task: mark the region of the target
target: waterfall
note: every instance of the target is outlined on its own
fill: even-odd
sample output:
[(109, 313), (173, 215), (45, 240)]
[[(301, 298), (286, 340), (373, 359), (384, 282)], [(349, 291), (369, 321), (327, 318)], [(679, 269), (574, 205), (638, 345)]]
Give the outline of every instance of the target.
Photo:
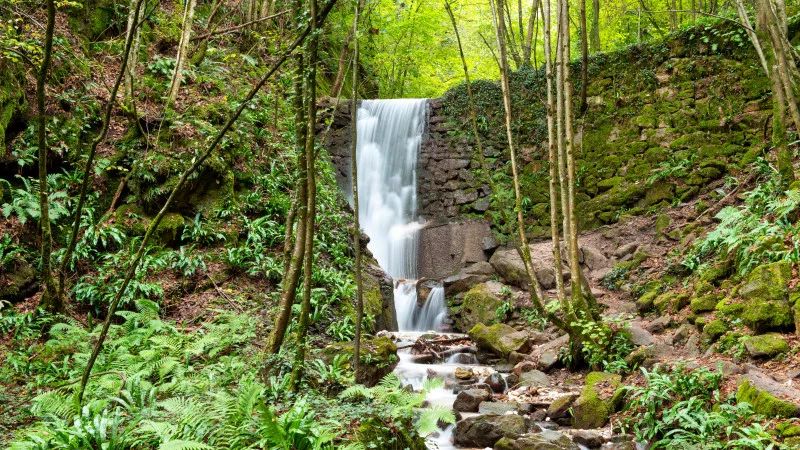
[[(394, 297), (399, 326), (402, 331), (413, 331), (433, 329), (439, 326), (444, 318), (446, 307), (442, 290), (441, 299), (429, 297), (423, 307), (418, 306), (416, 292), (418, 231), (422, 223), (417, 213), (416, 166), (426, 120), (427, 99), (399, 99), (395, 100), (365, 100), (361, 102), (357, 114), (358, 147), (357, 152), (359, 196), (359, 219), (364, 232), (371, 238), (368, 247), (380, 265), (395, 281)], [(437, 302), (439, 310), (435, 313), (430, 310), (430, 301)]]

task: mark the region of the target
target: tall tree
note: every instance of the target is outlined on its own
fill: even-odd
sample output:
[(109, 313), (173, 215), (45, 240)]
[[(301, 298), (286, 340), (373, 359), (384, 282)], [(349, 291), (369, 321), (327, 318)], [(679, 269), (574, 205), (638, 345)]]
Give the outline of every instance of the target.
[(139, 17), (144, 15), (143, 10), (146, 6), (144, 2), (139, 0), (131, 0), (128, 15), (126, 32), (126, 36), (133, 34), (133, 39), (130, 50), (126, 50), (128, 57), (125, 73), (124, 82), (124, 101), (127, 108), (132, 111), (134, 88), (140, 43), (140, 28), (137, 23)]
[(62, 312), (64, 308), (63, 300), (57, 296), (56, 282), (51, 270), (52, 242), (52, 236), (49, 209), (49, 193), (47, 181), (47, 153), (46, 122), (47, 124), (45, 98), (46, 82), (51, 64), (56, 10), (54, 0), (47, 0), (47, 19), (43, 57), (37, 76), (36, 92), (37, 114), (39, 198), (41, 238), (41, 275), (43, 280), (45, 291), (40, 301), (40, 306), (49, 312), (54, 313)]
[(580, 102), (580, 112), (582, 113), (586, 110), (587, 106), (586, 100), (588, 79), (588, 44), (586, 10), (586, 0), (580, 0), (580, 32), (581, 54), (581, 79)]
[[(192, 164), (181, 176), (171, 191), (169, 196), (160, 210), (150, 223), (133, 258), (128, 267), (124, 278), (109, 306), (108, 312), (95, 345), (84, 370), (77, 395), (77, 404), (81, 403), (89, 377), (109, 331), (110, 323), (113, 318), (117, 308), (135, 274), (151, 238), (180, 191), (219, 145), (249, 104), (260, 90), (311, 32), (310, 24), (279, 56), (249, 92), (202, 153), (196, 158)], [(312, 23), (319, 25), (323, 24), (337, 0), (329, 0), (318, 16), (312, 16)]]
[(356, 291), (356, 326), (354, 344), (353, 366), (356, 381), (359, 377), (360, 349), (363, 314), (363, 291), (361, 247), (359, 215), (359, 202), (357, 156), (357, 144), (358, 138), (357, 127), (358, 93), (359, 76), (358, 72), (359, 56), (359, 44), (358, 27), (361, 9), (361, 0), (356, 0), (356, 7), (353, 26), (354, 43), (353, 47), (353, 68), (351, 110), (351, 172), (354, 220), (353, 236), (354, 240)]
[(167, 107), (172, 106), (177, 98), (182, 80), (184, 67), (186, 63), (189, 47), (196, 3), (197, 0), (186, 0), (183, 18), (181, 38), (179, 43), (177, 55), (166, 102)]
[(600, 0), (592, 0), (592, 26), (590, 34), (590, 48), (591, 52), (599, 52), (600, 50)]
[[(308, 328), (311, 311), (311, 297), (314, 256), (314, 230), (316, 210), (316, 175), (315, 171), (316, 117), (316, 94), (319, 34), (317, 29), (316, 22), (312, 19), (311, 24), (311, 37), (307, 48), (308, 62), (306, 85), (307, 124), (305, 154), (307, 169), (307, 209), (305, 245), (305, 253), (303, 265), (303, 295), (296, 333), (296, 353), (290, 381), (290, 389), (296, 391), (303, 376), (304, 372)], [(317, 11), (317, 0), (310, 0), (310, 10), (312, 18), (316, 17)]]

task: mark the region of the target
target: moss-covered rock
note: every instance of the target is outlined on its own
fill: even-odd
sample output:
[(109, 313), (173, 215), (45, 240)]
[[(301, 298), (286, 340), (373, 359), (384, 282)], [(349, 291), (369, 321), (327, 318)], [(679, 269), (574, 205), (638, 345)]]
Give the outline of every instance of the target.
[(789, 344), (778, 333), (768, 333), (762, 335), (747, 337), (744, 342), (745, 347), (751, 357), (756, 358), (766, 357), (771, 358), (789, 351)]
[(709, 294), (703, 296), (692, 298), (690, 302), (690, 307), (693, 312), (698, 313), (714, 311), (717, 305), (722, 297), (720, 294)]
[(741, 317), (742, 321), (749, 327), (755, 331), (760, 332), (791, 327), (794, 323), (791, 307), (789, 303), (789, 287), (788, 283), (791, 276), (791, 267), (788, 262), (783, 261), (759, 266), (750, 273), (746, 284), (738, 290), (738, 294), (745, 299), (745, 305)]
[(783, 438), (800, 437), (800, 424), (788, 422), (785, 422), (780, 424), (776, 425), (776, 431), (778, 431), (779, 436)]
[(469, 330), (479, 323), (487, 325), (494, 323), (497, 319), (496, 310), (501, 306), (504, 301), (499, 292), (500, 288), (499, 283), (491, 282), (478, 284), (468, 291), (464, 297), (461, 310), (461, 315), (456, 319), (456, 324), (459, 329), (464, 331)]
[(739, 302), (735, 302), (729, 298), (724, 298), (716, 305), (715, 309), (724, 316), (734, 318), (738, 318), (741, 314), (745, 307), (744, 303)]
[[(369, 387), (376, 385), (383, 377), (392, 372), (399, 362), (396, 344), (387, 335), (375, 338), (362, 340), (360, 351), (360, 366), (359, 375), (356, 381)], [(338, 342), (330, 345), (318, 351), (318, 357), (329, 365), (337, 355), (343, 355), (348, 364), (352, 361), (355, 345), (351, 342)]]
[(657, 218), (655, 224), (656, 238), (659, 239), (665, 237), (665, 232), (671, 223), (671, 217), (665, 214), (660, 214)]
[(26, 263), (22, 263), (12, 267), (7, 268), (5, 272), (0, 273), (0, 300), (4, 300), (13, 303), (23, 300), (34, 293), (38, 288), (36, 273), (33, 267)]
[(374, 448), (392, 450), (427, 450), (424, 438), (420, 437), (416, 432), (412, 424), (403, 424), (399, 427), (397, 421), (387, 425), (377, 418), (371, 418), (363, 420), (356, 433), (358, 441), (363, 444), (366, 448)]
[(592, 372), (587, 375), (584, 388), (580, 396), (573, 405), (573, 427), (581, 429), (598, 428), (602, 427), (608, 422), (609, 418), (619, 407), (622, 401), (622, 392), (619, 388), (621, 384), (621, 376), (603, 372)]
[[(797, 417), (800, 410), (796, 404), (778, 398), (770, 392), (770, 381), (766, 381), (756, 377), (747, 375), (741, 378), (739, 382), (736, 397), (739, 403), (745, 402), (750, 404), (756, 414), (760, 414), (767, 417)], [(781, 389), (776, 386), (775, 389)]]
[(708, 346), (715, 342), (726, 333), (730, 329), (726, 323), (718, 318), (710, 321), (703, 326), (701, 338), (701, 345)]
[(521, 351), (530, 350), (530, 343), (529, 338), (526, 332), (518, 332), (513, 328), (508, 325), (500, 323), (491, 326), (487, 326), (482, 323), (477, 323), (468, 333), (470, 338), (481, 348), (491, 351), (500, 356), (506, 357), (513, 351)]
[(637, 310), (640, 314), (644, 314), (651, 311), (654, 307), (654, 302), (658, 295), (657, 291), (648, 291), (641, 296), (636, 302), (636, 306)]
[(454, 442), (457, 446), (464, 447), (475, 447), (484, 448), (493, 446), (504, 437), (515, 439), (527, 432), (530, 426), (529, 420), (521, 415), (513, 414), (502, 415), (492, 414), (470, 417), (463, 419), (457, 423), (454, 433)]
[(6, 149), (5, 143), (7, 138), (6, 133), (7, 128), (15, 122), (20, 120), (25, 115), (28, 106), (26, 99), (24, 86), (25, 80), (25, 74), (22, 65), (13, 62), (9, 59), (4, 58), (0, 58), (0, 71), (3, 75), (0, 79), (0, 157), (4, 156)]
[(670, 310), (674, 312), (680, 311), (684, 307), (689, 304), (691, 297), (689, 293), (681, 293), (667, 292), (657, 297), (654, 301), (654, 306), (658, 313), (662, 314)]
[(647, 189), (643, 202), (643, 206), (653, 206), (665, 200), (669, 201), (674, 197), (675, 191), (675, 184), (670, 182), (659, 181), (654, 183)]

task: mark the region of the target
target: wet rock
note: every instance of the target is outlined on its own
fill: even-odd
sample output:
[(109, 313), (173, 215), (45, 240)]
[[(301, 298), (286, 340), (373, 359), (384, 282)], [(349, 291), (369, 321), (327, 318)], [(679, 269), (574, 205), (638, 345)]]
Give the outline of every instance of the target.
[(580, 396), (573, 405), (573, 427), (582, 429), (600, 428), (608, 422), (610, 415), (614, 413), (620, 405), (622, 400), (621, 390), (617, 389), (621, 386), (621, 376), (603, 372), (593, 372), (587, 375), (584, 388)]
[(472, 370), (473, 369), (458, 367), (455, 370), (455, 376), (457, 379), (464, 380), (469, 380), (473, 378), (474, 374)]
[(498, 373), (492, 373), (482, 381), (489, 386), (494, 393), (503, 393), (506, 388), (506, 382), (504, 378)]
[(569, 437), (559, 432), (550, 430), (544, 430), (534, 434), (527, 434), (516, 439), (505, 438), (498, 442), (494, 448), (496, 450), (579, 450), (578, 445), (572, 442)]
[(520, 380), (519, 382), (520, 386), (529, 387), (527, 386), (541, 387), (545, 387), (550, 385), (551, 381), (549, 376), (542, 372), (538, 370), (530, 370), (532, 371), (525, 372), (520, 375)]
[(586, 430), (575, 430), (571, 435), (574, 442), (578, 444), (583, 445), (590, 448), (597, 448), (601, 446), (605, 441), (602, 435), (598, 434), (598, 433)]
[(480, 403), (489, 400), (491, 397), (489, 393), (484, 389), (468, 389), (460, 392), (457, 396), (454, 402), (453, 407), (454, 410), (462, 412), (478, 412)]
[(456, 446), (471, 447), (492, 447), (500, 440), (504, 437), (511, 439), (515, 439), (528, 431), (530, 424), (529, 420), (519, 415), (514, 414), (504, 415), (489, 414), (475, 417), (469, 417), (457, 423), (454, 433), (454, 442)]
[(502, 415), (511, 413), (516, 414), (520, 412), (520, 408), (518, 403), (512, 402), (493, 402), (483, 401), (479, 406), (478, 413), (483, 414), (495, 414)]
[(749, 355), (754, 358), (771, 358), (789, 351), (789, 346), (786, 340), (784, 340), (778, 333), (768, 333), (766, 334), (749, 337), (744, 341), (744, 345)]

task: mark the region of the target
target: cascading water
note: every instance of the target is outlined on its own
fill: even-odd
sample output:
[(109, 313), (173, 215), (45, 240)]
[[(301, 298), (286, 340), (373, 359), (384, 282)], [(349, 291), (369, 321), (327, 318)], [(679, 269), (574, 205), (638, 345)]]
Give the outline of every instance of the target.
[[(394, 296), (399, 328), (403, 331), (421, 331), (439, 328), (446, 315), (443, 290), (433, 298), (429, 297), (422, 307), (418, 306), (416, 292), (418, 231), (421, 225), (417, 212), (416, 166), (425, 125), (427, 99), (400, 99), (395, 100), (365, 100), (360, 103), (357, 119), (358, 144), (357, 152), (359, 195), (360, 204), (359, 219), (364, 230), (370, 238), (369, 248), (382, 268), (395, 280)], [(436, 310), (432, 309), (432, 301), (436, 306)]]

